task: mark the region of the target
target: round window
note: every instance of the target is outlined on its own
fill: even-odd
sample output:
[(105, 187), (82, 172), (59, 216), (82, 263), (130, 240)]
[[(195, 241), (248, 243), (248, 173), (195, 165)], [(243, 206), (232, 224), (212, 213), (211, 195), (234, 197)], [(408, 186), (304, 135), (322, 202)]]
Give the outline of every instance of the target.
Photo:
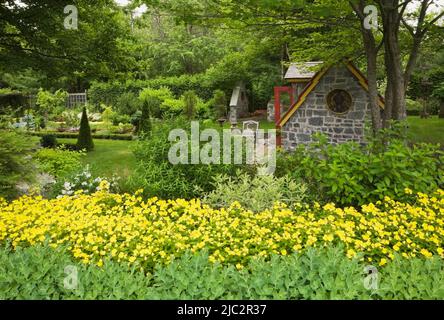
[(336, 113), (337, 113), (341, 114), (346, 113), (351, 109), (352, 105), (352, 98), (350, 94), (346, 91), (345, 90), (335, 89), (328, 94), (327, 99), (327, 103), (330, 110)]

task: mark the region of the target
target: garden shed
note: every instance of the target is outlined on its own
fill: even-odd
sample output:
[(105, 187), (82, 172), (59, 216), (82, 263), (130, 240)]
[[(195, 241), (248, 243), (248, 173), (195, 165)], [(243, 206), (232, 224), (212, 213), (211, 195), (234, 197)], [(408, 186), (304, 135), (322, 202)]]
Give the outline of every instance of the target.
[[(364, 75), (350, 62), (346, 62), (336, 65), (323, 68), (316, 72), (310, 73), (310, 69), (318, 63), (311, 63), (302, 71), (295, 65), (291, 66), (288, 71), (286, 77), (292, 84), (296, 100), (281, 118), (279, 107), (276, 113), (276, 122), (281, 131), (281, 143), (286, 150), (294, 150), (298, 144), (306, 144), (312, 142), (312, 135), (316, 133), (322, 133), (326, 135), (330, 143), (335, 144), (351, 141), (355, 141), (359, 143), (364, 143), (364, 130), (365, 122), (371, 120), (370, 100), (368, 93), (368, 83)], [(383, 113), (384, 102), (381, 96), (378, 103)]]

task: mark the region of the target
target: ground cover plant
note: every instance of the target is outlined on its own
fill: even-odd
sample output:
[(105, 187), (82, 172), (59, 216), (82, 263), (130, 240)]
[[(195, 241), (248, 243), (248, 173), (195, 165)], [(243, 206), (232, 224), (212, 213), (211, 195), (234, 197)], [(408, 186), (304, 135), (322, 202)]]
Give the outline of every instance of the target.
[(3, 200), (0, 204), (0, 242), (10, 242), (12, 247), (32, 245), (45, 242), (54, 247), (66, 245), (73, 256), (83, 262), (102, 265), (105, 258), (128, 262), (149, 270), (157, 263), (164, 264), (188, 251), (195, 253), (207, 249), (210, 261), (233, 264), (242, 269), (254, 256), (268, 258), (273, 254), (286, 255), (312, 247), (321, 247), (333, 244), (343, 244), (350, 259), (361, 251), (368, 261), (383, 266), (397, 253), (407, 258), (422, 256), (426, 257), (443, 256), (444, 225), (443, 221), (444, 191), (440, 190), (430, 195), (422, 194), (410, 195), (411, 190), (404, 191), (412, 197), (412, 204), (395, 201), (387, 197), (382, 201), (365, 205), (358, 209), (351, 207), (341, 209), (332, 204), (320, 205), (316, 203), (312, 205), (299, 204), (292, 210), (283, 204), (276, 203), (273, 207), (258, 213), (242, 208), (237, 202), (227, 208), (215, 209), (201, 204), (200, 200), (159, 200), (155, 197), (144, 202), (140, 194), (109, 194), (109, 182), (101, 181), (97, 192), (89, 195), (77, 190), (73, 196), (66, 196), (51, 200), (40, 197), (25, 197), (9, 202)]
[[(144, 273), (136, 268), (120, 263), (106, 261), (101, 269), (92, 265), (79, 264), (63, 250), (38, 245), (28, 248), (19, 248), (12, 252), (10, 248), (1, 248), (0, 253), (0, 299), (141, 299), (190, 299), (194, 300), (207, 299), (254, 299), (258, 300), (271, 299), (442, 299), (444, 295), (444, 267), (443, 260), (438, 258), (428, 259), (419, 258), (407, 259), (397, 255), (393, 261), (379, 271), (378, 276), (379, 288), (374, 290), (366, 288), (363, 280), (367, 275), (364, 271), (365, 266), (358, 257), (353, 259), (346, 258), (342, 248), (311, 249), (303, 253), (286, 256), (273, 256), (270, 261), (254, 260), (244, 269), (238, 270), (233, 266), (224, 266), (208, 262), (208, 256), (204, 253), (197, 255), (187, 254), (166, 266), (158, 266), (150, 273)], [(66, 278), (64, 270), (68, 266), (77, 268), (79, 284), (74, 288), (66, 288), (64, 282)]]

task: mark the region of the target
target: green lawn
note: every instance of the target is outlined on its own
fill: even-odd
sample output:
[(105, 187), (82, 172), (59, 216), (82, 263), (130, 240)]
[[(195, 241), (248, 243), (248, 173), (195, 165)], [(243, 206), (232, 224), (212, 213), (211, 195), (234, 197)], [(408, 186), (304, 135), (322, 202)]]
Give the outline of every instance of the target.
[(436, 116), (431, 117), (427, 119), (422, 119), (418, 116), (408, 116), (409, 130), (409, 136), (413, 141), (417, 142), (440, 143), (442, 148), (444, 146), (444, 119), (441, 119)]
[[(134, 169), (136, 165), (136, 160), (130, 148), (134, 141), (103, 140), (99, 140), (94, 140), (95, 148), (93, 151), (87, 153), (84, 163), (90, 165), (93, 173), (97, 175), (110, 177), (114, 174), (123, 177), (127, 177)], [(76, 143), (76, 140), (72, 139), (59, 139), (59, 143)]]

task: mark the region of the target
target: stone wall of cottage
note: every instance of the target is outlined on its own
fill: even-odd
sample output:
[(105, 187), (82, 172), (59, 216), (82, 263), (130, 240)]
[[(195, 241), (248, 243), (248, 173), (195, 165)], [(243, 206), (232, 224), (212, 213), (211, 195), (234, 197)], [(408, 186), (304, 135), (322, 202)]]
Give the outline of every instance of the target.
[[(306, 144), (312, 142), (312, 135), (319, 132), (323, 133), (327, 136), (330, 143), (335, 144), (351, 141), (355, 141), (359, 143), (364, 143), (364, 132), (365, 122), (370, 119), (370, 110), (368, 93), (362, 88), (358, 82), (346, 67), (332, 67), (324, 76), (315, 88), (308, 96), (305, 101), (286, 124), (282, 127), (282, 139), (283, 147), (287, 150), (294, 150), (298, 144)], [(353, 102), (352, 107), (348, 113), (344, 114), (337, 114), (331, 111), (327, 105), (327, 96), (331, 91), (336, 89), (340, 89), (348, 91), (352, 97)]]

